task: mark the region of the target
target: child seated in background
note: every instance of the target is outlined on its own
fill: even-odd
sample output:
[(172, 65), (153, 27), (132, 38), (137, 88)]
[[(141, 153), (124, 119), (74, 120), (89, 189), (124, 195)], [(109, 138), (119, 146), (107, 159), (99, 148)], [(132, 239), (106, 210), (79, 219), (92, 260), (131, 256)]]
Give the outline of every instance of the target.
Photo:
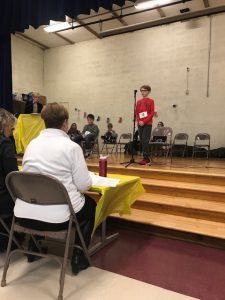
[(100, 137), (104, 140), (104, 143), (116, 143), (117, 136), (118, 136), (116, 132), (113, 129), (113, 124), (111, 123), (109, 123), (107, 127), (108, 127), (108, 128), (104, 135)]
[(161, 120), (159, 123), (158, 121), (157, 128), (165, 127), (164, 126), (164, 124)]
[(79, 144), (81, 142), (82, 138), (81, 132), (77, 129), (77, 125), (76, 123), (72, 123), (72, 124), (68, 132), (68, 134), (71, 140), (78, 143)]
[(98, 136), (99, 132), (99, 129), (97, 125), (95, 124), (94, 123), (94, 115), (92, 114), (88, 114), (87, 117), (87, 121), (89, 123), (85, 125), (83, 129), (82, 134), (84, 142), (84, 155), (86, 159), (89, 155), (90, 155), (91, 151), (92, 144)]

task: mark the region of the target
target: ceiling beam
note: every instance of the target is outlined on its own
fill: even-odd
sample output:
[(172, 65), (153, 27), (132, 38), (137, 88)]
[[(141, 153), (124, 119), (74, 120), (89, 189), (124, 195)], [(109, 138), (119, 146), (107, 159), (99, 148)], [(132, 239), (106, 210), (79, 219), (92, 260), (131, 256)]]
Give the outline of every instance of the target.
[(73, 45), (71, 44), (75, 44), (76, 43), (71, 40), (67, 38), (56, 32), (54, 32), (54, 36), (55, 35), (60, 38), (67, 42), (67, 43)]
[(128, 26), (128, 23), (124, 20), (122, 15), (119, 15), (116, 11), (112, 10), (111, 12), (114, 17), (116, 17), (119, 22), (124, 26)]
[(47, 46), (37, 41), (32, 38), (31, 38), (25, 34), (24, 33), (16, 32), (15, 35), (16, 36), (22, 39), (32, 43), (33, 44), (34, 44), (44, 50), (46, 50), (50, 48), (50, 47)]
[(203, 0), (203, 1), (205, 8), (206, 8), (210, 7), (209, 0)]
[(207, 16), (220, 13), (225, 12), (225, 5), (217, 7), (209, 8), (208, 8), (198, 11), (185, 13), (181, 15), (178, 15), (171, 17), (162, 18), (157, 20), (130, 25), (129, 25), (125, 27), (121, 27), (105, 31), (102, 31), (100, 34), (103, 38), (109, 36), (125, 33), (152, 27), (159, 26), (176, 22), (181, 21), (192, 19), (200, 17)]
[(157, 8), (157, 12), (158, 12), (161, 18), (167, 17), (166, 16), (166, 15), (162, 9), (161, 8)]
[[(69, 28), (59, 30), (56, 32), (60, 32), (65, 31), (82, 27), (86, 27), (90, 25), (99, 24), (101, 24), (108, 21), (111, 21), (120, 17), (120, 14), (119, 17), (112, 16), (112, 17), (107, 18), (103, 19), (99, 19), (99, 20), (86, 23), (82, 22), (79, 18), (79, 25), (76, 25)], [(136, 11), (129, 13), (123, 15), (123, 17), (127, 17), (143, 13), (150, 11), (155, 10), (155, 8), (148, 8), (148, 9), (137, 11)], [(193, 0), (180, 0), (173, 2), (159, 6), (158, 8), (162, 8), (167, 7), (178, 4), (180, 4), (192, 1)], [(99, 33), (96, 34), (100, 35), (100, 39), (102, 36), (103, 35)], [(130, 25), (125, 26), (128, 28)], [(89, 30), (92, 30), (90, 27)], [(97, 18), (97, 15), (96, 16)]]
[(101, 39), (101, 36), (94, 30), (89, 26), (84, 24), (86, 23), (84, 22), (78, 18), (77, 17), (76, 22), (84, 27), (85, 27), (85, 29), (91, 33), (99, 39)]

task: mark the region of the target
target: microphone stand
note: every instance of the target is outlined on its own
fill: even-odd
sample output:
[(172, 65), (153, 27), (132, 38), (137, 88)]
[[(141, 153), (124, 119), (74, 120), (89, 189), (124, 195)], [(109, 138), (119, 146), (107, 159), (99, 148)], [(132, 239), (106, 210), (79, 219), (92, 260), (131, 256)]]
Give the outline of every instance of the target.
[(136, 98), (137, 90), (134, 90), (134, 100), (133, 117), (133, 133), (132, 142), (131, 153), (131, 157), (130, 161), (126, 162), (119, 163), (122, 164), (126, 164), (125, 167), (126, 168), (130, 165), (134, 163), (136, 163), (138, 162), (135, 162), (134, 157), (134, 137), (135, 133), (136, 121)]

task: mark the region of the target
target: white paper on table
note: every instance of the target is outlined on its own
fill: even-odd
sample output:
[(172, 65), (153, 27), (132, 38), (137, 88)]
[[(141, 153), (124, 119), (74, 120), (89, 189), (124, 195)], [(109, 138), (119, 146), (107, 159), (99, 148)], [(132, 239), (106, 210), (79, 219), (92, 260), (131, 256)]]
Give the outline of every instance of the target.
[(96, 186), (109, 187), (116, 187), (119, 182), (120, 182), (120, 179), (113, 178), (109, 178), (96, 175), (92, 172), (89, 172), (92, 180), (92, 186)]

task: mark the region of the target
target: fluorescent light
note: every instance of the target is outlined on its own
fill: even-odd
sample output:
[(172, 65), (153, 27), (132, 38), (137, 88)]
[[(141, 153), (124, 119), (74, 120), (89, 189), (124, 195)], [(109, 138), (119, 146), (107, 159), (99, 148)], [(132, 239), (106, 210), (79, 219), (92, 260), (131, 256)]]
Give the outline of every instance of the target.
[[(62, 30), (68, 29), (72, 27), (72, 23), (66, 22), (60, 22), (50, 21), (50, 25), (45, 27), (44, 30), (49, 33), (52, 32), (56, 32)], [(73, 22), (73, 26), (75, 25)]]
[(170, 0), (150, 0), (146, 1), (140, 1), (138, 2), (134, 5), (136, 9), (143, 9), (156, 8), (158, 6), (164, 5), (169, 3), (172, 1)]

